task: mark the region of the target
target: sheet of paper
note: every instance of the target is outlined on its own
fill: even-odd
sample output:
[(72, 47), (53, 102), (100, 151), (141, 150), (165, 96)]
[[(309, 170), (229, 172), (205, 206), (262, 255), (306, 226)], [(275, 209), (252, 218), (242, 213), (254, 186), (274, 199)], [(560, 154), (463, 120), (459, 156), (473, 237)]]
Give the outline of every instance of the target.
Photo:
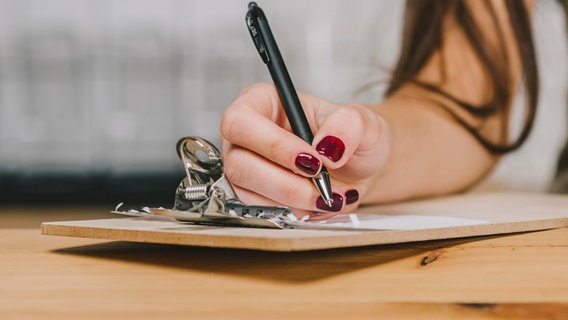
[(405, 215), (382, 215), (358, 213), (333, 216), (331, 219), (319, 222), (310, 222), (310, 223), (336, 227), (360, 229), (389, 230), (408, 230), (429, 229), (449, 227), (485, 224), (490, 223), (487, 221), (470, 219), (453, 217), (439, 216)]
[[(486, 221), (474, 219), (444, 216), (414, 215), (388, 215), (357, 213), (350, 214), (339, 214), (327, 220), (319, 221), (290, 220), (289, 217), (282, 218), (287, 228), (331, 230), (408, 230), (431, 229), (484, 224), (490, 223)], [(111, 211), (114, 213), (122, 215), (143, 217), (147, 219), (167, 220), (176, 221), (174, 218), (178, 218), (182, 221), (189, 222), (184, 220), (186, 217), (171, 217), (155, 214), (159, 211), (146, 208), (141, 211), (136, 210), (120, 211)], [(166, 213), (178, 214), (180, 213), (164, 209)], [(259, 218), (254, 220), (261, 221), (267, 221)], [(226, 226), (235, 226), (227, 223)]]

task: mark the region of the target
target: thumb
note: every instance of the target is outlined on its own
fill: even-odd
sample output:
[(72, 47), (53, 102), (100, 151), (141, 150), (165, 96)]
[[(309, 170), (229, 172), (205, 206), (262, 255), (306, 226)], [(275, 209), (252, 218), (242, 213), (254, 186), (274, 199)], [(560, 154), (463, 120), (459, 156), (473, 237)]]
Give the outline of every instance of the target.
[(385, 147), (385, 143), (390, 144), (390, 138), (386, 135), (388, 127), (384, 119), (377, 113), (370, 108), (362, 105), (353, 104), (341, 106), (334, 109), (329, 112), (322, 112), (328, 116), (321, 122), (318, 130), (314, 138), (313, 145), (317, 152), (321, 154), (325, 166), (331, 169), (336, 169), (345, 166), (345, 164), (356, 156), (362, 162), (355, 164), (369, 171), (373, 167), (381, 166), (387, 158), (385, 152), (381, 152)]

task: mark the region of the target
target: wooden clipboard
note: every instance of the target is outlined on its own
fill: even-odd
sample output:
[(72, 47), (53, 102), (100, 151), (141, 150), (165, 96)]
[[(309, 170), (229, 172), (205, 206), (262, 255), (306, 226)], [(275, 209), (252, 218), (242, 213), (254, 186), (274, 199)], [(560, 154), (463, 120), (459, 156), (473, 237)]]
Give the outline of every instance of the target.
[(410, 216), (427, 218), (444, 217), (484, 222), (462, 225), (437, 227), (433, 225), (423, 228), (372, 231), (350, 230), (324, 230), (240, 228), (181, 224), (169, 219), (125, 218), (116, 218), (92, 220), (49, 222), (42, 223), (41, 232), (45, 235), (78, 237), (179, 245), (260, 250), (267, 251), (301, 251), (400, 243), (524, 232), (564, 227), (568, 226), (568, 196), (560, 195), (525, 193), (478, 193), (452, 196), (388, 205), (359, 208), (357, 212), (395, 218)]

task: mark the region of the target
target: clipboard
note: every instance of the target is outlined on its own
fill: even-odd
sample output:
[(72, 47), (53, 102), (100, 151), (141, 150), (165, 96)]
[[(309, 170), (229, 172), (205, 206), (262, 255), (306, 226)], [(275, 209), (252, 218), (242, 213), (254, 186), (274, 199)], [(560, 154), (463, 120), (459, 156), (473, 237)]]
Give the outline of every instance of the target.
[[(344, 224), (344, 230), (278, 229), (270, 229), (191, 224), (184, 224), (167, 217), (133, 217), (76, 221), (43, 222), (40, 231), (45, 235), (78, 237), (178, 245), (288, 252), (391, 244), (514, 233), (568, 227), (568, 196), (532, 193), (481, 193), (465, 194), (389, 205), (365, 207), (358, 209), (357, 214), (366, 219), (360, 219), (358, 227), (354, 226), (350, 228)], [(340, 215), (325, 222), (325, 224), (344, 223), (349, 215)], [(365, 224), (369, 219), (377, 230), (368, 230)], [(388, 223), (381, 229), (381, 220)]]

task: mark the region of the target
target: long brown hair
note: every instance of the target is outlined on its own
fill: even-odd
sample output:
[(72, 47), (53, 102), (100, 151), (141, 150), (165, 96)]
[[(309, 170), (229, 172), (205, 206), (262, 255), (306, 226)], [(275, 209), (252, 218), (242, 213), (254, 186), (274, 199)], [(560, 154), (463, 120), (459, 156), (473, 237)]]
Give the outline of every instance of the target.
[[(551, 189), (554, 192), (561, 192), (568, 193), (568, 138), (565, 144), (558, 160), (556, 174), (556, 178)], [(566, 22), (566, 32), (568, 37), (568, 0), (558, 0), (563, 5), (565, 14)], [(568, 95), (567, 98), (567, 105), (568, 103)]]
[[(495, 57), (495, 50), (483, 40), (482, 33), (465, 1), (455, 0), (407, 0), (403, 36), (402, 51), (385, 95), (391, 95), (407, 83), (412, 83), (433, 92), (458, 105), (470, 115), (482, 121), (497, 114), (500, 118), (503, 129), (508, 127), (509, 106), (512, 102), (515, 95), (514, 89), (511, 85), (510, 73), (507, 69), (507, 64)], [(451, 95), (435, 85), (419, 81), (416, 76), (429, 60), (433, 53), (441, 48), (443, 23), (447, 15), (452, 15), (470, 43), (484, 70), (489, 76), (493, 94), (491, 99), (481, 105), (473, 105)], [(488, 150), (493, 153), (500, 154), (512, 151), (520, 147), (527, 138), (531, 130), (536, 111), (539, 87), (537, 68), (529, 15), (524, 1), (516, 0), (505, 0), (506, 7), (520, 58), (527, 105), (522, 129), (519, 135), (512, 142), (502, 141), (493, 141), (482, 134), (478, 126), (473, 125), (446, 106), (441, 105)], [(496, 28), (498, 38), (503, 43), (503, 34), (499, 27), (496, 14), (492, 6), (484, 0)], [(502, 134), (506, 139), (506, 133)]]

